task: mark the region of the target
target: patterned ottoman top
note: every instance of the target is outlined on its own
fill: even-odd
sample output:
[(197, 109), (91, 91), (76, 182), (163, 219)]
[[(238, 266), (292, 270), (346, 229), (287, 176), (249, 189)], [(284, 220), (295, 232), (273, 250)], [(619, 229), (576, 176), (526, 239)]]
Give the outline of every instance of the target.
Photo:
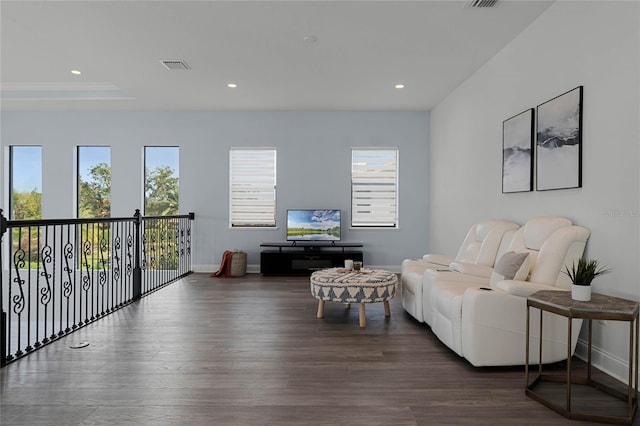
[(363, 270), (358, 273), (340, 268), (332, 268), (314, 272), (310, 279), (312, 296), (322, 300), (349, 303), (364, 303), (381, 302), (394, 297), (396, 293), (398, 280), (396, 274), (385, 270)]

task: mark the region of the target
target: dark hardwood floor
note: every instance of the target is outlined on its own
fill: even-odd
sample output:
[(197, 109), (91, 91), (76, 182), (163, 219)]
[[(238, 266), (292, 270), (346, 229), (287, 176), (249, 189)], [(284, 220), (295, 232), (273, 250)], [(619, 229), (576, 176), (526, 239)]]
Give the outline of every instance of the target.
[[(0, 425), (124, 424), (166, 425), (399, 425), (476, 424), (506, 425), (585, 424), (568, 420), (524, 395), (524, 368), (475, 368), (440, 343), (427, 326), (417, 323), (403, 311), (398, 297), (391, 301), (391, 319), (385, 319), (383, 304), (367, 304), (367, 328), (358, 327), (358, 308), (345, 309), (341, 304), (326, 303), (324, 319), (316, 319), (317, 301), (310, 295), (308, 277), (285, 278), (254, 275), (233, 279), (211, 278), (206, 274), (193, 274), (98, 322), (56, 342), (0, 370)], [(83, 349), (70, 349), (71, 343), (88, 340), (91, 344)]]

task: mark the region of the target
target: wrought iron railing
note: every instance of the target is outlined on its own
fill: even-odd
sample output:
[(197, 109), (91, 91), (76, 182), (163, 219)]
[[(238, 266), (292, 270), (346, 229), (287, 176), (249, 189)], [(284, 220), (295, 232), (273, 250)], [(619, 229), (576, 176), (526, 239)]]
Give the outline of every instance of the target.
[(0, 367), (20, 358), (49, 343), (105, 316), (158, 289), (191, 273), (191, 229), (194, 214), (156, 217), (142, 217), (137, 209), (133, 217), (59, 220), (32, 220), (6, 221), (0, 209)]

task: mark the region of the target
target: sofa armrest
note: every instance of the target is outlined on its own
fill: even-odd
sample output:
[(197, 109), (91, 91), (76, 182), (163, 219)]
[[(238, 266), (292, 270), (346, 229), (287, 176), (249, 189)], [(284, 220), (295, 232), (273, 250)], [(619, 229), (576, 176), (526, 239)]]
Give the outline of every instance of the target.
[(493, 271), (493, 268), (484, 265), (480, 265), (466, 262), (452, 262), (449, 264), (449, 268), (454, 271), (462, 273), (468, 275), (485, 278), (490, 278)]
[(512, 295), (522, 297), (527, 297), (540, 290), (545, 290), (564, 291), (563, 289), (552, 286), (546, 284), (533, 282), (513, 280), (504, 280), (499, 282), (495, 285), (499, 288)]
[(450, 263), (454, 261), (454, 258), (453, 258), (449, 256), (437, 254), (427, 254), (423, 256), (423, 260), (425, 260), (431, 263), (438, 265), (442, 265), (443, 267), (447, 267)]
[[(478, 288), (469, 288), (464, 292), (462, 304), (462, 349), (463, 355), (473, 366), (524, 365), (526, 360), (527, 306), (527, 298), (512, 294), (499, 287), (489, 291)], [(567, 319), (547, 312), (544, 316), (544, 342), (543, 363), (556, 362), (567, 358)], [(540, 310), (532, 309), (530, 313), (530, 333), (529, 362), (537, 365), (539, 358)], [(515, 288), (524, 284), (529, 288), (561, 290), (544, 284), (505, 280), (498, 282), (500, 286)], [(575, 319), (572, 329), (572, 342), (571, 353), (574, 353), (583, 319)]]

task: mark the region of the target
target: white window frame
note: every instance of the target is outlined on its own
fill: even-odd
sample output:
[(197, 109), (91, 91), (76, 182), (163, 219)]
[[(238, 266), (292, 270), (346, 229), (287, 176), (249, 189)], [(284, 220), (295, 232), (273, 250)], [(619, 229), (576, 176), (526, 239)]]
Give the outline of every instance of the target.
[(229, 227), (234, 229), (241, 228), (276, 228), (276, 161), (277, 153), (275, 148), (253, 148), (231, 147), (229, 153)]
[(399, 149), (395, 147), (388, 148), (384, 147), (352, 147), (351, 170), (351, 195), (352, 199), (351, 216), (351, 228), (357, 229), (368, 228), (397, 229), (399, 226), (398, 222), (399, 200), (398, 194), (399, 182)]

